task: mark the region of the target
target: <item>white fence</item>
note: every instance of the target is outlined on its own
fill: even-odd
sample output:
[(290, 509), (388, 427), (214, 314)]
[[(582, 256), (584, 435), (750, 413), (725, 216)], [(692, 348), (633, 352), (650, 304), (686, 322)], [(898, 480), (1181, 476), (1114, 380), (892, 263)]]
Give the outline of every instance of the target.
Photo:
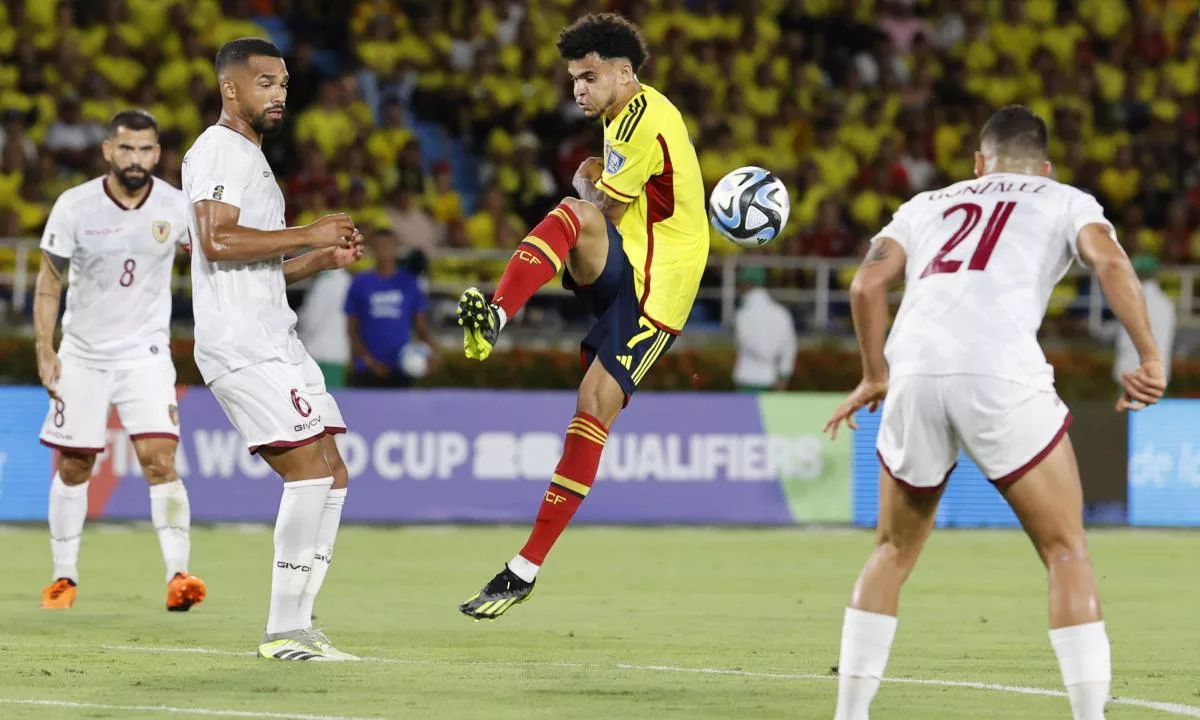
[[(822, 330), (830, 327), (831, 307), (849, 302), (848, 291), (839, 287), (836, 279), (843, 270), (858, 266), (858, 259), (837, 259), (816, 257), (740, 254), (710, 256), (709, 267), (716, 270), (720, 279), (719, 285), (701, 288), (699, 298), (719, 302), (721, 326), (731, 328), (736, 299), (736, 277), (738, 269), (744, 267), (761, 267), (771, 270), (803, 270), (813, 279), (812, 287), (783, 287), (771, 285), (772, 294), (779, 300), (805, 313), (810, 319), (811, 329)], [(11, 289), (13, 310), (23, 313), (35, 279), (30, 261), (38, 254), (37, 240), (29, 239), (0, 239), (0, 289)], [(1162, 267), (1160, 277), (1169, 294), (1178, 302), (1178, 320), (1182, 327), (1200, 327), (1194, 295), (1200, 266)], [(1087, 312), (1089, 330), (1099, 330), (1106, 305), (1095, 276), (1076, 265), (1067, 278), (1087, 277), (1085, 288), (1070, 303), (1071, 309)], [(505, 261), (511, 251), (446, 249), (432, 259), (435, 278), (437, 265), (443, 259), (465, 263)], [(435, 281), (430, 284), (430, 294), (436, 297), (457, 297), (463, 288), (460, 281)], [(176, 289), (186, 288), (187, 278), (176, 276)], [(548, 292), (563, 292), (553, 283)], [(486, 290), (492, 289), (485, 283), (480, 286)], [(893, 298), (898, 302), (899, 292)]]

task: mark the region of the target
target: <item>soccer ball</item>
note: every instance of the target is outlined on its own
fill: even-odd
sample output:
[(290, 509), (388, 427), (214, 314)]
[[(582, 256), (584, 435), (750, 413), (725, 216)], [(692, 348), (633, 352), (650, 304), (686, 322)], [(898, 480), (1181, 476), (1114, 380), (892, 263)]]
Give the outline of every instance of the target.
[(428, 374), (431, 350), (425, 343), (418, 341), (411, 341), (402, 348), (399, 355), (399, 361), (400, 369), (411, 378), (421, 378)]
[(750, 248), (757, 247), (772, 241), (780, 235), (790, 213), (790, 201), (787, 189), (783, 182), (771, 172), (757, 166), (748, 166), (734, 170), (721, 179), (711, 194), (709, 200), (709, 213), (712, 224), (720, 233), (736, 244)]

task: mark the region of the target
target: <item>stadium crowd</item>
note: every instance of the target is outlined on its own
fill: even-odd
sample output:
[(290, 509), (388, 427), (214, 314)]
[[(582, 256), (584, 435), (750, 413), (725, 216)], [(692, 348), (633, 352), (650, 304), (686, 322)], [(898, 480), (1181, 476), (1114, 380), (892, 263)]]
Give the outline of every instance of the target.
[[(492, 265), (459, 267), (437, 261), (438, 247), (508, 248), (565, 192), (578, 162), (600, 148), (600, 129), (577, 110), (553, 40), (568, 19), (594, 9), (617, 9), (642, 24), (653, 54), (642, 79), (665, 92), (686, 113), (707, 185), (741, 164), (762, 164), (784, 177), (792, 191), (793, 211), (786, 237), (764, 252), (835, 257), (856, 256), (869, 236), (907, 196), (970, 175), (974, 133), (993, 108), (1013, 102), (1030, 105), (1051, 124), (1055, 177), (1093, 192), (1117, 222), (1130, 252), (1157, 255), (1164, 264), (1200, 262), (1200, 31), (1193, 0), (611, 0), (358, 0), (350, 11), (312, 0), (2, 0), (0, 15), (0, 238), (37, 235), (60, 191), (106, 169), (96, 148), (113, 113), (132, 104), (153, 111), (163, 129), (160, 174), (178, 185), (182, 153), (220, 111), (211, 59), (218, 44), (244, 34), (269, 37), (286, 51), (291, 78), (287, 130), (268, 143), (268, 154), (284, 186), (292, 222), (305, 223), (332, 209), (346, 210), (363, 226), (392, 227), (404, 247), (422, 250), (443, 277), (489, 276)], [(801, 285), (812, 280), (796, 273), (774, 280)], [(737, 251), (728, 241), (713, 239), (715, 252)]]

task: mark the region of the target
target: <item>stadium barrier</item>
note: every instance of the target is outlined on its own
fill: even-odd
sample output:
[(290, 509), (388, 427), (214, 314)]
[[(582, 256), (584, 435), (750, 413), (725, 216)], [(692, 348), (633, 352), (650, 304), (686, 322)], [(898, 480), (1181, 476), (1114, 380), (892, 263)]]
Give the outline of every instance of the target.
[[(597, 486), (580, 512), (579, 522), (613, 524), (723, 524), (746, 525), (844, 524), (850, 523), (850, 435), (830, 443), (819, 431), (842, 397), (836, 394), (639, 393), (609, 436)], [(351, 431), (337, 438), (353, 481), (344, 516), (349, 523), (528, 523), (532, 518), (561, 451), (562, 434), (574, 411), (575, 395), (569, 392), (435, 390), (402, 392), (347, 390), (336, 394)], [(182, 433), (177, 465), (187, 483), (195, 522), (272, 522), (278, 506), (280, 486), (263, 460), (250, 454), (207, 389), (180, 388), (179, 399)], [(47, 407), (41, 388), (0, 387), (6, 417), (0, 427), (0, 521), (44, 521), (53, 455), (36, 441)], [(148, 497), (132, 447), (113, 415), (107, 445), (89, 488), (89, 517), (119, 520), (148, 518)]]
[[(1111, 401), (1082, 401), (1070, 403), (1074, 420), (1070, 433), (1075, 449), (1083, 485), (1087, 522), (1097, 524), (1125, 524), (1127, 485), (1126, 454), (1127, 417), (1140, 418), (1141, 414), (1125, 415), (1114, 412)], [(965, 454), (960, 454), (957, 467), (951, 475), (936, 518), (938, 527), (1020, 527), (1017, 519), (999, 493)], [(878, 517), (879, 463), (875, 453), (875, 443), (883, 406), (875, 413), (858, 413), (859, 431), (854, 433), (852, 461), (853, 493), (853, 523), (863, 527), (875, 527)], [(1200, 416), (1200, 402), (1196, 402), (1197, 412)], [(1200, 486), (1195, 497), (1200, 500)], [(1200, 507), (1195, 512), (1200, 518)]]
[(1136, 526), (1200, 527), (1200, 401), (1182, 399), (1165, 401), (1130, 416), (1128, 469), (1129, 487), (1129, 523)]
[[(698, 299), (718, 303), (720, 325), (725, 328), (732, 327), (736, 304), (736, 276), (739, 268), (756, 267), (779, 272), (801, 271), (813, 279), (810, 287), (801, 287), (792, 282), (772, 283), (772, 294), (780, 302), (803, 309), (811, 315), (812, 329), (830, 330), (834, 315), (848, 307), (849, 295), (846, 274), (858, 266), (860, 259), (856, 257), (835, 258), (748, 253), (728, 254), (711, 253), (707, 264), (713, 276), (719, 278), (719, 284), (700, 288)], [(7, 299), (18, 314), (27, 314), (31, 305), (36, 263), (39, 253), (37, 240), (30, 238), (0, 238), (0, 299)], [(1190, 327), (1200, 324), (1200, 303), (1196, 299), (1196, 290), (1200, 282), (1200, 265), (1164, 266), (1158, 276), (1177, 303), (1177, 314), (1181, 326)], [(1064, 307), (1086, 316), (1089, 330), (1100, 333), (1107, 307), (1095, 275), (1076, 263), (1068, 273), (1062, 287), (1072, 280), (1087, 278), (1068, 299)], [(512, 253), (508, 249), (440, 248), (432, 263), (450, 263), (456, 266), (506, 262)], [(456, 299), (461, 292), (463, 281), (457, 276), (451, 280), (432, 280), (427, 291), (432, 297)], [(190, 292), (189, 277), (177, 275), (172, 279), (177, 292)], [(554, 282), (541, 291), (542, 295), (569, 294)], [(485, 293), (494, 290), (497, 279), (475, 282)], [(895, 290), (890, 297), (895, 304), (901, 300), (901, 293)]]
[[(878, 462), (873, 452), (880, 414), (860, 413), (860, 431), (829, 442), (819, 430), (842, 396), (835, 394), (643, 394), (613, 430), (601, 469), (601, 482), (580, 513), (580, 522), (666, 524), (854, 524), (871, 528), (877, 520)], [(337, 394), (352, 430), (338, 439), (355, 484), (346, 512), (347, 521), (389, 523), (469, 522), (526, 523), (535, 512), (537, 498), (555, 464), (575, 397), (569, 392), (428, 391), (390, 392), (346, 390)], [(1114, 413), (1108, 403), (1073, 403), (1073, 434), (1092, 520), (1123, 523), (1127, 487), (1130, 525), (1200, 526), (1200, 449), (1194, 439), (1200, 420), (1200, 400), (1172, 400), (1128, 417)], [(263, 461), (249, 454), (210, 394), (202, 388), (179, 389), (183, 426), (179, 470), (188, 483), (196, 522), (271, 522), (280, 490)], [(53, 455), (36, 440), (47, 407), (43, 389), (32, 387), (2, 387), (0, 391), (0, 521), (45, 521)], [(149, 504), (133, 450), (115, 417), (110, 418), (109, 442), (90, 488), (90, 516), (94, 519), (145, 519)], [(1012, 512), (965, 456), (953, 475), (937, 518), (940, 526), (1016, 526)]]

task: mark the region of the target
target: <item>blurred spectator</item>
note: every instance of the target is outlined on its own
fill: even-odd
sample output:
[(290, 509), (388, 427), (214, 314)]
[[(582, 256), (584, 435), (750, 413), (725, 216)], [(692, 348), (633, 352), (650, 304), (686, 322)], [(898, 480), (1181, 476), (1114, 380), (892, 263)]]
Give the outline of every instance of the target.
[(910, 195), (934, 188), (937, 169), (929, 159), (929, 149), (918, 133), (910, 132), (905, 139), (904, 152), (900, 159), (908, 179), (907, 195)]
[(826, 198), (819, 203), (816, 221), (803, 232), (796, 247), (789, 248), (791, 254), (802, 255), (812, 255), (824, 257), (843, 257), (851, 254), (855, 246), (855, 237), (843, 222), (841, 208), (835, 198)]
[(406, 189), (415, 196), (424, 198), (430, 190), (429, 181), (423, 168), (420, 142), (413, 138), (405, 144), (396, 163), (395, 187)]
[[(1162, 289), (1157, 278), (1158, 262), (1153, 255), (1139, 254), (1133, 258), (1133, 265), (1141, 281), (1151, 322), (1151, 329), (1164, 362), (1165, 378), (1169, 381), (1177, 322), (1175, 304)], [(1123, 327), (1117, 327), (1116, 350), (1113, 372), (1114, 381), (1121, 384), (1121, 374), (1134, 371), (1140, 364), (1140, 357), (1130, 337)]]
[(323, 195), (326, 203), (336, 196), (338, 189), (336, 180), (328, 169), (328, 163), (325, 155), (317, 145), (310, 143), (300, 147), (301, 158), (299, 170), (290, 177), (287, 184), (288, 193), (293, 197), (301, 198), (316, 194)]
[(49, 127), (46, 133), (45, 146), (52, 153), (60, 164), (79, 169), (86, 167), (93, 159), (96, 149), (106, 136), (106, 129), (102, 124), (82, 118), (79, 99), (72, 95), (66, 95), (59, 101), (57, 119)]
[(1190, 202), (1184, 198), (1173, 202), (1168, 209), (1164, 228), (1161, 255), (1162, 261), (1167, 264), (1200, 264), (1200, 230), (1196, 226)]
[(1127, 144), (1118, 149), (1113, 164), (1102, 172), (1098, 180), (1099, 189), (1103, 192), (1106, 200), (1114, 206), (1118, 207), (1126, 205), (1135, 195), (1141, 182), (1141, 173), (1134, 165), (1134, 157), (1133, 148)]
[(370, 245), (375, 268), (355, 276), (349, 287), (344, 307), (352, 362), (350, 384), (357, 387), (409, 387), (413, 380), (401, 370), (401, 352), (414, 336), (436, 353), (437, 345), (428, 324), (427, 299), (415, 276), (398, 266), (397, 255), (399, 247), (395, 234), (387, 229), (374, 232)]
[(31, 119), (30, 114), (14, 108), (6, 108), (0, 115), (0, 149), (12, 144), (20, 148), (25, 164), (30, 165), (37, 163), (38, 152), (37, 145), (27, 132), (27, 126)]
[(357, 135), (357, 125), (346, 108), (341, 88), (335, 80), (327, 80), (321, 85), (320, 100), (319, 104), (302, 111), (296, 121), (295, 135), (300, 142), (314, 142), (326, 158), (331, 158), (354, 141)]
[(435, 164), (433, 171), (433, 181), (428, 200), (431, 213), (436, 222), (444, 226), (460, 221), (463, 217), (462, 200), (461, 196), (454, 187), (452, 168), (449, 162), (442, 160)]
[(387, 219), (401, 246), (408, 249), (420, 250), (428, 258), (436, 257), (437, 229), (431, 217), (417, 202), (412, 192), (406, 188), (400, 187), (393, 192), (391, 204), (386, 208)]
[(297, 332), (305, 347), (323, 372), (327, 387), (334, 389), (345, 386), (350, 355), (350, 348), (346, 314), (344, 310), (352, 276), (346, 269), (340, 269), (316, 274), (298, 312)]
[(738, 390), (745, 392), (779, 391), (786, 390), (794, 369), (796, 353), (796, 335), (794, 322), (787, 308), (772, 298), (765, 286), (766, 274), (762, 267), (745, 267), (738, 272), (738, 283), (741, 302), (735, 317), (735, 335), (737, 354), (733, 375), (733, 381)]
[[(394, 225), (406, 246), (420, 247), (438, 265), (455, 264), (441, 246), (507, 248), (520, 236), (510, 219), (527, 228), (565, 191), (582, 160), (602, 153), (601, 124), (582, 117), (552, 39), (562, 25), (596, 3), (501, 0), (438, 3), (362, 0), (350, 4), (263, 0), (28, 2), (0, 3), (0, 105), (0, 203), (14, 209), (14, 222), (36, 236), (41, 209), (63, 189), (105, 169), (97, 151), (111, 114), (132, 104), (152, 110), (163, 128), (161, 175), (177, 184), (179, 155), (221, 111), (211, 59), (222, 39), (264, 32), (246, 12), (273, 15), (271, 32), (288, 56), (290, 122), (264, 145), (280, 179), (285, 179), (290, 221), (346, 209), (365, 225)], [(1189, 2), (888, 0), (870, 2), (806, 1), (625, 0), (609, 5), (642, 23), (654, 55), (641, 77), (673, 99), (696, 144), (706, 186), (741, 164), (763, 164), (786, 181), (794, 203), (786, 238), (761, 250), (768, 253), (809, 252), (853, 258), (855, 244), (898, 202), (932, 186), (970, 177), (978, 126), (999, 103), (1026, 102), (1050, 124), (1055, 177), (1097, 194), (1112, 217), (1128, 218), (1121, 240), (1168, 263), (1198, 262), (1195, 218), (1178, 203), (1200, 204), (1200, 20)], [(480, 281), (492, 266), (467, 263), (454, 281)], [(718, 242), (713, 251), (738, 252), (732, 243)], [(493, 184), (502, 198), (480, 192)]]
[(483, 249), (496, 248), (515, 248), (522, 236), (523, 226), (520, 219), (509, 210), (507, 198), (498, 186), (493, 185), (485, 189), (479, 210), (471, 216), (466, 225), (466, 232), (468, 241), (472, 247)]
[(514, 141), (514, 153), (509, 164), (498, 168), (495, 177), (495, 182), (505, 194), (513, 199), (516, 211), (525, 226), (532, 227), (551, 209), (556, 198), (557, 186), (553, 175), (539, 163), (538, 156), (540, 144), (537, 138), (528, 130), (517, 135)]
[(322, 88), (324, 77), (315, 62), (315, 49), (311, 41), (302, 38), (297, 41), (287, 61), (289, 76), (288, 108), (292, 112), (300, 112), (312, 105)]
[(367, 149), (381, 167), (395, 166), (402, 150), (413, 138), (412, 132), (405, 126), (403, 108), (398, 100), (389, 100), (382, 106), (383, 124), (372, 131), (367, 143)]

